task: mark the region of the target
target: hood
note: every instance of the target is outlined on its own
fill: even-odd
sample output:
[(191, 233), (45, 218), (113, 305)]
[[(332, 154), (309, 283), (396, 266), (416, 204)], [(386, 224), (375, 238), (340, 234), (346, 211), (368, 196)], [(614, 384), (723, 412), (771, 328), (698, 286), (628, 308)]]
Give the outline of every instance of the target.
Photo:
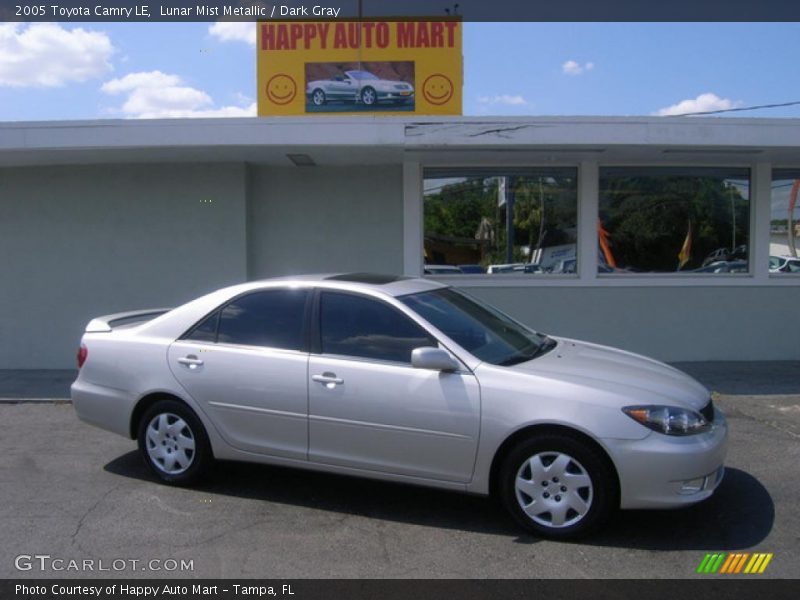
[(629, 352), (605, 346), (563, 338), (554, 338), (558, 345), (545, 355), (507, 368), (514, 371), (571, 384), (601, 389), (619, 396), (623, 404), (660, 404), (684, 407), (699, 410), (708, 402), (710, 395), (708, 390), (690, 376), (662, 362)]

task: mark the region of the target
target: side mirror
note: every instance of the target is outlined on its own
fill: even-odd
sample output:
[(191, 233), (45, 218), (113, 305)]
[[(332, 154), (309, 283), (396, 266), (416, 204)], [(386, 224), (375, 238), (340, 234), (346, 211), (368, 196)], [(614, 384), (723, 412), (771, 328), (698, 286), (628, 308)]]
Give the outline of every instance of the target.
[(446, 351), (442, 349), (434, 347), (420, 347), (413, 350), (411, 356), (411, 361), (414, 368), (434, 370), (449, 372), (458, 370), (460, 367), (459, 363)]

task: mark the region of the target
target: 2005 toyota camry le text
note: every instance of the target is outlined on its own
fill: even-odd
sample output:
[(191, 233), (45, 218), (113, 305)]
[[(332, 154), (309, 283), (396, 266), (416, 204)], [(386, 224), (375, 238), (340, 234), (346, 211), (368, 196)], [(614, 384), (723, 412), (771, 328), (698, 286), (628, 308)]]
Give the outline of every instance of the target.
[(79, 374), (71, 389), (74, 408), (82, 420), (136, 440), (150, 470), (165, 483), (190, 484), (206, 473), (214, 459), (251, 461), (391, 480), (486, 495), (496, 494), (519, 525), (546, 537), (563, 538), (584, 534), (602, 523), (615, 509), (681, 507), (709, 498), (722, 479), (727, 440), (727, 424), (702, 385), (670, 366), (629, 352), (539, 333), (457, 289), (428, 280), (366, 274), (276, 278), (225, 288), (171, 310), (136, 311), (96, 318), (87, 325), (78, 353)]

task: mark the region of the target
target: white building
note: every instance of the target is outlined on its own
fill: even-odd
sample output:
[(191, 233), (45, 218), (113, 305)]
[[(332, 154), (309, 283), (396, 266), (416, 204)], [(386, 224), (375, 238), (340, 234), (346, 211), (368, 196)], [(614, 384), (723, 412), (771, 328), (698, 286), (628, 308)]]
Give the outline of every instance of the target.
[[(800, 120), (707, 118), (442, 118), (331, 117), (311, 119), (300, 118), (0, 123), (0, 368), (71, 368), (82, 329), (92, 316), (139, 308), (176, 305), (218, 287), (249, 279), (304, 272), (376, 271), (420, 276), (423, 268), (423, 178), (451, 181), (508, 172), (524, 179), (531, 173), (565, 172), (573, 183), (578, 266), (575, 274), (454, 275), (447, 279), (492, 302), (541, 331), (613, 345), (667, 360), (800, 360), (800, 277), (768, 274), (773, 179), (800, 177), (800, 124)], [(683, 175), (721, 181), (720, 190), (729, 190), (733, 238), (747, 236), (746, 272), (721, 273), (598, 271), (598, 215), (605, 182), (619, 176), (648, 185), (664, 174), (680, 179)], [(694, 229), (695, 248), (707, 233)], [(669, 250), (677, 265), (679, 247)]]

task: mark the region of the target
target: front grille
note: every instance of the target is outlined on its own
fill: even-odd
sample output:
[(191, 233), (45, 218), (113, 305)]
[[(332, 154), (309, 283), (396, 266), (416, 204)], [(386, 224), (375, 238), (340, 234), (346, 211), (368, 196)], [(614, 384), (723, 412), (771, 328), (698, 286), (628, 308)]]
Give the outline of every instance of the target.
[(710, 398), (708, 402), (700, 411), (700, 412), (705, 419), (709, 422), (714, 422), (714, 409), (713, 402)]

